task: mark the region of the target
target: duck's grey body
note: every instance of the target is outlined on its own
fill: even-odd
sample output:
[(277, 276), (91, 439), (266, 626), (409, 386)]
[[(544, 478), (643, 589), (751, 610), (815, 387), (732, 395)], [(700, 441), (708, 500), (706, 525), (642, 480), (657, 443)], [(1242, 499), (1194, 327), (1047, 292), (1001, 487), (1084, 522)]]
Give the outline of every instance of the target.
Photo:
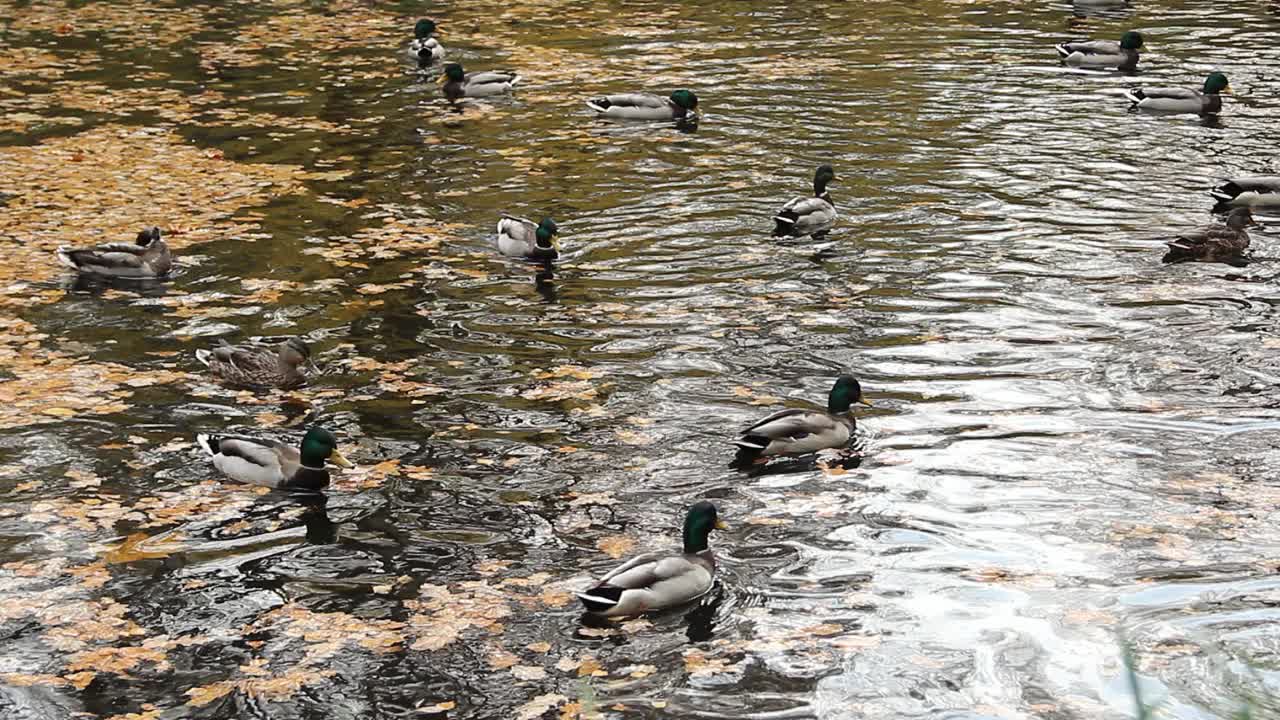
[(159, 227), (151, 227), (140, 232), (134, 243), (107, 243), (87, 248), (59, 247), (56, 251), (57, 258), (64, 265), (80, 272), (112, 277), (143, 279), (161, 277), (168, 274), (172, 268), (172, 259), (169, 249), (162, 239)]
[(782, 236), (802, 237), (812, 235), (820, 235), (830, 230), (837, 218), (837, 212), (827, 192), (819, 197), (798, 197), (786, 203), (779, 211), (774, 220), (782, 230), (774, 234)]
[(509, 93), (519, 82), (521, 78), (518, 74), (511, 72), (489, 71), (466, 73), (461, 81), (450, 81), (445, 84), (444, 89), (445, 95), (452, 100), (459, 99), (463, 97), (485, 97)]
[(1232, 178), (1210, 192), (1222, 207), (1280, 207), (1280, 175), (1255, 175)]
[(1139, 53), (1135, 50), (1123, 48), (1119, 42), (1106, 40), (1091, 40), (1087, 41), (1068, 41), (1055, 46), (1062, 60), (1068, 65), (1091, 68), (1116, 68), (1122, 70), (1130, 70), (1136, 68), (1139, 60)]
[(610, 95), (587, 101), (588, 107), (603, 117), (614, 119), (660, 121), (686, 117), (689, 112), (667, 98), (647, 93), (629, 93)]
[(528, 219), (503, 214), (497, 225), (497, 248), (501, 254), (511, 257), (518, 257), (533, 260), (555, 260), (558, 256), (558, 252), (554, 246), (540, 247), (537, 241), (537, 232), (538, 224)]
[(1218, 113), (1222, 107), (1222, 99), (1218, 93), (1207, 94), (1193, 88), (1179, 87), (1144, 87), (1127, 90), (1125, 95), (1138, 109), (1157, 113), (1180, 113), (1213, 114)]
[(757, 455), (802, 454), (816, 452), (820, 450), (845, 447), (852, 436), (855, 426), (855, 419), (849, 414), (837, 415), (821, 411), (798, 409), (788, 409), (773, 414), (746, 429), (734, 444), (741, 448), (757, 451)]
[(698, 553), (678, 554), (652, 553), (639, 556), (616, 568), (603, 577), (596, 587), (577, 595), (590, 611), (606, 616), (633, 615), (685, 604), (706, 594), (714, 584), (715, 562), (711, 549)]
[(329, 485), (329, 472), (324, 468), (308, 468), (301, 464), (299, 450), (275, 440), (265, 440), (242, 436), (198, 434), (196, 444), (210, 456), (215, 467), (228, 477), (242, 483), (274, 488), (320, 490)]

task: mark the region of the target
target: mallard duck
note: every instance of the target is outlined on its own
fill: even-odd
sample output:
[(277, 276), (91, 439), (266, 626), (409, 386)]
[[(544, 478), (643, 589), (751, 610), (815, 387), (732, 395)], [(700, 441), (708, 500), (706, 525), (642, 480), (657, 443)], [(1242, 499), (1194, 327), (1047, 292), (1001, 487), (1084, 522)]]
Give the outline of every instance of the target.
[(602, 117), (616, 119), (659, 121), (657, 120), (686, 119), (695, 114), (698, 103), (698, 99), (695, 93), (684, 89), (673, 91), (667, 99), (657, 95), (640, 93), (609, 95), (587, 101), (586, 105)]
[(551, 218), (544, 218), (537, 225), (530, 220), (503, 214), (497, 225), (497, 246), (500, 253), (512, 257), (520, 257), (530, 260), (547, 262), (557, 259), (560, 248), (557, 238), (558, 226)]
[(823, 236), (833, 226), (837, 216), (836, 210), (826, 189), (827, 184), (835, 179), (835, 174), (831, 166), (823, 164), (817, 168), (814, 178), (814, 197), (798, 197), (785, 204), (774, 218), (776, 226), (772, 234), (776, 237), (788, 236), (792, 237)]
[(485, 97), (510, 92), (522, 77), (515, 73), (496, 71), (465, 73), (462, 65), (458, 63), (445, 64), (443, 78), (443, 91), (448, 100), (455, 101), (463, 97)]
[(1213, 72), (1207, 76), (1202, 89), (1171, 87), (1148, 87), (1129, 89), (1125, 94), (1135, 108), (1146, 111), (1165, 113), (1182, 113), (1213, 114), (1220, 112), (1222, 105), (1221, 93), (1230, 93), (1228, 78), (1222, 72)]
[(330, 477), (325, 465), (327, 461), (344, 468), (354, 467), (338, 450), (336, 437), (328, 430), (318, 427), (310, 427), (296, 449), (278, 441), (230, 435), (197, 434), (197, 445), (210, 455), (215, 467), (231, 479), (242, 483), (289, 490), (320, 491), (329, 485)]
[(848, 444), (856, 425), (850, 410), (854, 403), (870, 406), (870, 402), (863, 398), (860, 383), (851, 376), (840, 376), (835, 382), (829, 394), (827, 411), (787, 409), (772, 414), (746, 429), (735, 443), (739, 447), (732, 466), (749, 466), (760, 458), (773, 455), (801, 455), (827, 449), (842, 448)]
[(727, 526), (718, 519), (717, 508), (709, 501), (699, 501), (689, 509), (683, 527), (683, 548), (681, 554), (659, 552), (646, 554), (634, 558), (606, 574), (596, 586), (577, 595), (589, 613), (605, 616), (624, 616), (673, 607), (695, 600), (708, 592), (713, 586), (716, 562), (707, 542), (712, 529), (723, 529)]
[(1222, 262), (1234, 265), (1243, 264), (1242, 254), (1249, 247), (1251, 239), (1245, 227), (1257, 224), (1249, 208), (1241, 207), (1232, 210), (1227, 217), (1225, 225), (1210, 225), (1180, 235), (1167, 243), (1168, 251), (1162, 259), (1164, 263), (1193, 262)]
[(1138, 50), (1144, 46), (1144, 37), (1138, 31), (1129, 31), (1123, 34), (1119, 42), (1104, 40), (1078, 41), (1068, 41), (1055, 46), (1063, 62), (1069, 65), (1094, 68), (1116, 68), (1122, 71), (1135, 70), (1139, 60)]
[(433, 21), (428, 19), (419, 19), (415, 25), (414, 30), (414, 37), (409, 46), (409, 52), (422, 66), (430, 65), (443, 59), (444, 50), (435, 36), (437, 27)]
[(222, 380), (238, 385), (292, 388), (306, 383), (305, 369), (310, 360), (310, 349), (306, 342), (296, 336), (276, 345), (250, 343), (231, 345), (224, 342), (210, 350), (196, 349), (196, 358)]
[(61, 263), (80, 272), (124, 278), (157, 278), (168, 274), (172, 267), (172, 259), (169, 249), (161, 237), (160, 228), (152, 226), (139, 232), (134, 243), (106, 243), (87, 248), (59, 247), (56, 251), (56, 256)]
[(1253, 176), (1244, 176), (1230, 179), (1210, 193), (1217, 201), (1220, 208), (1231, 207), (1257, 207), (1280, 206), (1280, 175), (1257, 175)]

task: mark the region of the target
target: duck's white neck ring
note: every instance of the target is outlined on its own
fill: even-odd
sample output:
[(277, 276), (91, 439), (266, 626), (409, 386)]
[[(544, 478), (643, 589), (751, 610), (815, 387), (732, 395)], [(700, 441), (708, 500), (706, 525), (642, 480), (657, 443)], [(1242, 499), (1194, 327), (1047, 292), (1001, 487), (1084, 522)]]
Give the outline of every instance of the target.
[(316, 467), (308, 466), (304, 464), (299, 465), (304, 469), (315, 471), (324, 471), (324, 466)]

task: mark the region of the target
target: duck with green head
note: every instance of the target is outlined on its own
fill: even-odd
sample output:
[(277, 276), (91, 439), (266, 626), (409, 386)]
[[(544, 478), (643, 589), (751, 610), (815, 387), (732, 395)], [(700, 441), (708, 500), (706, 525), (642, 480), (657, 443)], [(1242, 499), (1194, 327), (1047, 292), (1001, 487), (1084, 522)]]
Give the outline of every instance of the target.
[(1144, 87), (1131, 89), (1125, 92), (1125, 97), (1131, 101), (1133, 108), (1145, 111), (1174, 114), (1183, 113), (1191, 113), (1205, 115), (1218, 113), (1222, 108), (1221, 94), (1230, 92), (1229, 82), (1225, 74), (1217, 71), (1208, 75), (1201, 89), (1178, 87)]
[(415, 25), (414, 30), (414, 37), (409, 46), (409, 54), (425, 67), (440, 62), (444, 55), (444, 50), (435, 35), (438, 26), (430, 19), (419, 19)]
[(310, 362), (310, 349), (308, 344), (299, 337), (291, 337), (277, 344), (247, 343), (232, 345), (223, 342), (210, 350), (196, 349), (197, 360), (203, 364), (218, 378), (231, 384), (255, 387), (277, 387), (287, 389), (305, 384)]
[(812, 197), (801, 196), (793, 199), (785, 204), (774, 217), (775, 225), (773, 237), (800, 237), (811, 236), (820, 237), (826, 234), (834, 224), (837, 218), (837, 213), (827, 188), (828, 183), (836, 179), (833, 167), (825, 164), (817, 168), (813, 181), (814, 193)]
[(536, 224), (528, 219), (503, 214), (497, 225), (497, 248), (501, 254), (511, 257), (518, 257), (533, 261), (548, 262), (558, 259), (560, 247), (557, 237), (559, 231), (556, 223), (549, 217)]
[(483, 97), (508, 93), (520, 82), (521, 76), (512, 72), (494, 71), (465, 73), (462, 65), (458, 63), (450, 63), (445, 65), (442, 78), (444, 95), (452, 102), (465, 97)]
[(821, 450), (843, 448), (849, 443), (856, 425), (851, 409), (854, 404), (871, 405), (863, 396), (860, 383), (852, 376), (840, 376), (835, 382), (829, 394), (827, 411), (793, 408), (774, 413), (747, 428), (734, 443), (738, 448), (732, 467), (748, 467), (758, 461), (776, 455), (803, 455)]
[(586, 101), (587, 106), (596, 112), (598, 116), (612, 119), (657, 121), (668, 120), (687, 120), (696, 116), (698, 99), (695, 93), (686, 89), (680, 89), (673, 92), (667, 98), (645, 93), (634, 93), (610, 95)]
[(163, 277), (171, 271), (173, 265), (171, 253), (161, 236), (160, 228), (152, 226), (144, 229), (138, 233), (134, 242), (105, 243), (90, 247), (77, 248), (69, 246), (60, 246), (56, 251), (56, 257), (60, 263), (81, 273), (119, 278), (146, 279)]
[(1115, 68), (1122, 71), (1131, 71), (1136, 69), (1139, 59), (1138, 50), (1144, 46), (1144, 39), (1142, 34), (1136, 31), (1129, 31), (1123, 34), (1119, 42), (1106, 40), (1068, 41), (1055, 46), (1062, 61), (1069, 65), (1090, 68)]
[(196, 435), (197, 445), (210, 456), (215, 467), (231, 479), (242, 483), (280, 489), (317, 492), (329, 485), (330, 477), (325, 465), (330, 462), (340, 467), (349, 468), (354, 466), (338, 451), (336, 437), (324, 428), (310, 427), (296, 448), (275, 440), (266, 440), (244, 436), (203, 434)]
[(727, 527), (719, 518), (715, 505), (707, 501), (699, 501), (689, 509), (683, 525), (681, 553), (652, 553), (635, 557), (607, 574), (593, 588), (576, 594), (589, 613), (609, 617), (633, 615), (682, 605), (705, 595), (713, 586), (716, 566), (714, 556), (709, 547), (709, 536), (712, 531)]

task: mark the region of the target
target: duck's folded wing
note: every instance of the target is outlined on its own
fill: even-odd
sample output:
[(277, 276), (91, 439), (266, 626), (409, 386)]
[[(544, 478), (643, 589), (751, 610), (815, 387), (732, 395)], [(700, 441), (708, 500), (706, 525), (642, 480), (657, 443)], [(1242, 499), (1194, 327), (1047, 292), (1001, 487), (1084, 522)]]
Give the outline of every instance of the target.
[(1144, 97), (1149, 99), (1195, 100), (1202, 97), (1200, 93), (1194, 89), (1181, 87), (1149, 87), (1145, 86), (1140, 89)]
[(109, 243), (90, 248), (78, 249), (66, 247), (59, 249), (59, 254), (76, 265), (82, 267), (90, 266), (111, 269), (137, 269), (143, 267), (145, 248), (134, 243)]
[(1059, 47), (1071, 53), (1078, 52), (1089, 54), (1095, 54), (1116, 55), (1121, 54), (1122, 51), (1119, 43), (1115, 41), (1103, 40), (1093, 40), (1081, 41), (1071, 41), (1062, 43)]
[(465, 82), (469, 84), (513, 83), (518, 76), (514, 73), (510, 73), (497, 71), (480, 71), (465, 74)]
[(601, 579), (601, 583), (629, 589), (650, 588), (661, 582), (666, 581), (701, 567), (684, 556), (664, 553), (650, 553), (639, 556), (616, 568)]
[(826, 414), (798, 409), (789, 409), (770, 415), (744, 431), (743, 435), (761, 436), (772, 439), (789, 438), (796, 439), (834, 428), (835, 424), (834, 420)]
[(277, 351), (264, 346), (247, 344), (235, 345), (222, 344), (212, 350), (213, 357), (217, 360), (231, 365), (241, 370), (256, 370), (264, 367), (273, 368), (277, 365)]
[(529, 219), (503, 214), (497, 225), (497, 230), (499, 234), (506, 234), (517, 239), (529, 236), (536, 231), (537, 225)]
[(604, 107), (656, 108), (661, 109), (666, 108), (666, 100), (658, 96), (645, 93), (629, 93), (604, 96), (607, 103)]
[(784, 211), (789, 210), (795, 213), (799, 217), (817, 214), (824, 214), (831, 211), (832, 205), (822, 198), (814, 197), (800, 197), (788, 202), (783, 208)]
[(227, 458), (233, 458), (260, 467), (279, 467), (289, 448), (281, 443), (240, 436), (220, 436), (218, 440), (218, 454)]

